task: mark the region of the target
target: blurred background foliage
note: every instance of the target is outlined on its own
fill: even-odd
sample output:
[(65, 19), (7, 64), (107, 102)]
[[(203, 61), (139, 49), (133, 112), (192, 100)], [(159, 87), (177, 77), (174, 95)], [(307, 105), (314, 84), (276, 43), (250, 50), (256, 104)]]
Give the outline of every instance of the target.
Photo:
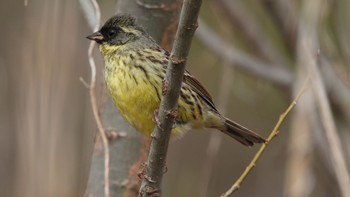
[[(89, 79), (87, 52), (88, 42), (84, 37), (91, 32), (78, 2), (65, 0), (43, 1), (39, 0), (17, 1), (1, 0), (0, 21), (2, 27), (0, 43), (0, 196), (61, 196), (80, 196), (84, 194), (88, 178), (95, 131), (95, 124), (92, 117), (88, 91), (80, 81), (80, 77)], [(220, 109), (230, 118), (266, 136), (273, 127), (279, 116), (289, 104), (300, 84), (305, 78), (307, 71), (303, 56), (304, 52), (302, 35), (312, 35), (311, 39), (316, 41), (316, 49), (320, 49), (320, 54), (313, 50), (330, 104), (347, 166), (349, 166), (350, 142), (350, 80), (349, 76), (350, 50), (350, 0), (315, 0), (313, 7), (301, 0), (217, 0), (203, 1), (200, 17), (201, 22), (192, 46), (187, 69), (205, 85)], [(278, 136), (270, 145), (260, 161), (239, 190), (236, 196), (342, 196), (334, 166), (322, 119), (322, 111), (315, 105), (317, 98), (311, 92), (283, 126)], [(183, 139), (171, 141), (167, 163), (168, 171), (164, 179), (164, 197), (220, 196), (240, 174), (255, 153), (258, 147), (246, 148), (220, 133), (209, 130), (189, 132)], [(103, 22), (116, 12), (116, 1), (99, 0)], [(99, 74), (98, 83), (102, 85), (101, 77), (103, 66), (101, 55), (95, 54)], [(309, 23), (308, 16), (316, 11), (316, 23)], [(262, 68), (262, 72), (247, 68), (250, 66)], [(236, 56), (233, 60), (227, 56)]]

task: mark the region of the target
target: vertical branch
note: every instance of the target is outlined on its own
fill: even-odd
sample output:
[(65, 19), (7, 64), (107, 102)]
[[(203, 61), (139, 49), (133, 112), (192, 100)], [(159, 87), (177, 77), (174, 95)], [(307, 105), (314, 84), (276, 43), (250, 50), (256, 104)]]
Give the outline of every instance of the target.
[(299, 26), (299, 33), (298, 44), (300, 48), (299, 55), (307, 62), (306, 64), (307, 68), (311, 75), (312, 83), (312, 87), (317, 106), (320, 111), (320, 115), (323, 125), (331, 154), (332, 162), (340, 190), (343, 196), (350, 196), (350, 181), (349, 172), (347, 168), (344, 154), (341, 146), (341, 142), (336, 128), (334, 118), (332, 114), (330, 104), (326, 92), (324, 82), (317, 65), (317, 58), (318, 40), (318, 36), (316, 31), (318, 27), (319, 19), (321, 15), (321, 6), (322, 0), (311, 2), (305, 2), (303, 6), (302, 14)]
[[(288, 197), (299, 196), (308, 196), (312, 190), (313, 186), (313, 172), (312, 167), (313, 157), (312, 153), (313, 149), (313, 137), (311, 133), (315, 122), (316, 111), (314, 101), (314, 96), (311, 91), (307, 91), (304, 96), (303, 100), (299, 102), (293, 115), (290, 136), (288, 140), (288, 154), (287, 158), (285, 186), (284, 187), (285, 191), (284, 195)], [(294, 89), (293, 94), (296, 94), (301, 82), (308, 74), (307, 69), (304, 65), (309, 64), (309, 59), (306, 58), (302, 47), (298, 46), (297, 49), (296, 68), (296, 78), (293, 89)], [(315, 27), (315, 23), (307, 25)]]
[(331, 110), (329, 99), (327, 96), (323, 80), (320, 74), (320, 72), (315, 62), (311, 62), (308, 66), (312, 74), (313, 80), (312, 86), (318, 106), (320, 110), (320, 115), (323, 125), (325, 129), (325, 133), (329, 146), (331, 153), (332, 160), (334, 167), (335, 172), (341, 192), (342, 192), (343, 196), (350, 196), (350, 181), (349, 172), (346, 165), (345, 156), (342, 149), (341, 145), (341, 141), (337, 131), (334, 119)]
[[(95, 41), (91, 41), (88, 50), (88, 58), (91, 71), (91, 77), (89, 87), (90, 99), (94, 118), (96, 122), (98, 129), (100, 135), (102, 140), (104, 152), (104, 196), (109, 197), (109, 159), (109, 153), (108, 140), (102, 124), (101, 119), (98, 112), (98, 108), (96, 98), (96, 65), (93, 56), (93, 50), (95, 45)], [(100, 26), (100, 21), (101, 15), (100, 11), (99, 6), (96, 0), (91, 0), (90, 3), (87, 1), (79, 0), (82, 6), (85, 14), (91, 27), (93, 23), (90, 21), (94, 20), (95, 23), (93, 29), (94, 32), (97, 31)], [(92, 7), (95, 18), (91, 16), (91, 7)]]
[(156, 194), (160, 194), (161, 185), (164, 169), (170, 135), (177, 112), (177, 103), (180, 92), (182, 82), (185, 69), (186, 59), (188, 55), (194, 33), (198, 25), (197, 20), (201, 4), (201, 0), (184, 0), (180, 18), (179, 27), (177, 31), (175, 40), (165, 79), (163, 81), (163, 97), (160, 106), (157, 123), (159, 122), (155, 128), (152, 135), (153, 136), (149, 154), (146, 166), (146, 172), (140, 190), (141, 196), (148, 196)]

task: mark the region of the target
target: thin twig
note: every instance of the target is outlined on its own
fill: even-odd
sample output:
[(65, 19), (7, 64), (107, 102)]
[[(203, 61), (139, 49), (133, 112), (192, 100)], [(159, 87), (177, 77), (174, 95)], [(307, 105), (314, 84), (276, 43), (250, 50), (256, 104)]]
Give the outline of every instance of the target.
[(305, 91), (309, 82), (309, 76), (305, 81), (302, 87), (302, 88), (295, 98), (284, 113), (281, 114), (277, 123), (267, 139), (266, 143), (262, 145), (252, 160), (241, 175), (227, 192), (222, 195), (221, 197), (228, 197), (238, 190), (243, 182), (247, 176), (255, 166), (257, 161), (265, 150), (268, 145), (272, 140), (279, 132), (279, 130), (282, 124), (287, 117), (290, 112), (294, 107), (297, 103), (300, 98)]
[[(95, 119), (98, 129), (100, 135), (102, 140), (104, 151), (104, 193), (105, 197), (110, 197), (109, 184), (109, 153), (108, 140), (105, 132), (98, 112), (98, 108), (96, 98), (96, 67), (95, 62), (93, 56), (93, 50), (95, 45), (95, 41), (91, 41), (89, 47), (88, 51), (88, 55), (89, 63), (91, 71), (91, 79), (89, 87), (91, 105), (92, 107), (93, 115)], [(93, 28), (93, 31), (97, 31), (100, 26), (101, 15), (100, 11), (99, 6), (96, 0), (92, 0), (89, 2), (91, 3), (94, 10), (95, 18), (90, 17), (88, 16), (86, 17), (88, 20), (95, 20), (95, 24)], [(91, 7), (91, 4), (90, 6), (86, 6), (88, 3), (89, 5), (88, 1), (79, 1), (82, 5), (83, 9), (87, 7)], [(89, 11), (84, 11), (85, 15), (90, 15)], [(93, 22), (89, 21), (90, 25), (91, 24)]]
[(170, 135), (177, 112), (178, 99), (185, 69), (186, 60), (190, 49), (192, 39), (195, 31), (198, 25), (197, 20), (202, 0), (184, 0), (179, 25), (176, 35), (171, 57), (167, 68), (166, 76), (163, 81), (163, 96), (159, 109), (157, 122), (159, 122), (152, 133), (152, 141), (148, 158), (145, 168), (144, 176), (140, 190), (140, 194), (142, 197), (149, 196), (160, 196), (161, 192), (161, 183), (165, 167), (165, 163)]
[(80, 82), (88, 89), (90, 89), (90, 84), (88, 82), (87, 83), (83, 77), (79, 77)]

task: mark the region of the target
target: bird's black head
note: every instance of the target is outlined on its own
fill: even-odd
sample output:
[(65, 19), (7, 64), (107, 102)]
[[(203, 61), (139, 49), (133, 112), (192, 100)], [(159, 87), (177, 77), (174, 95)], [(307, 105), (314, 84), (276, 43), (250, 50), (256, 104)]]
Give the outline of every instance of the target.
[(135, 40), (143, 34), (144, 32), (142, 28), (136, 24), (135, 20), (136, 19), (129, 15), (117, 15), (112, 17), (104, 24), (100, 30), (86, 37), (89, 39), (95, 41), (99, 44), (105, 44), (117, 46), (126, 44), (127, 43)]

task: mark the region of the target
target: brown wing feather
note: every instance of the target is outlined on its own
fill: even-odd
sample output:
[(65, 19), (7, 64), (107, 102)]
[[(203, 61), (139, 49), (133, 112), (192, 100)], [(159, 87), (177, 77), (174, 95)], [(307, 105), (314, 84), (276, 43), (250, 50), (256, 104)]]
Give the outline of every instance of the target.
[(209, 105), (214, 111), (218, 111), (217, 110), (213, 101), (209, 93), (197, 79), (196, 79), (186, 70), (184, 74), (184, 82), (190, 86), (194, 91), (195, 92)]

